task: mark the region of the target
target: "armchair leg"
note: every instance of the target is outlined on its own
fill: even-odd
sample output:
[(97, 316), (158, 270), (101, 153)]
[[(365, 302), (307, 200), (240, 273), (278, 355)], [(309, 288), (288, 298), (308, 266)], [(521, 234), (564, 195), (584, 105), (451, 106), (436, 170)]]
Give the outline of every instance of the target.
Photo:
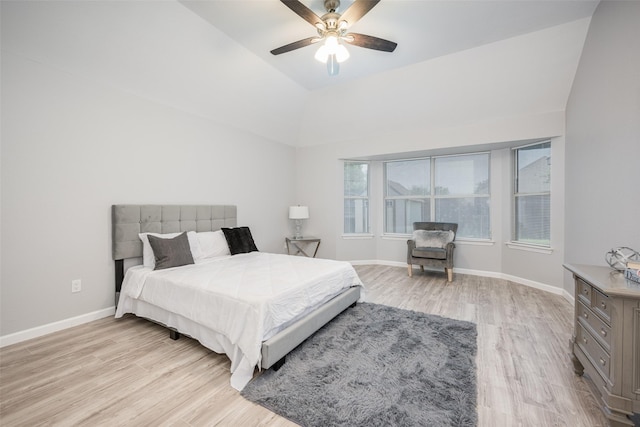
[(412, 277), (412, 265), (410, 264), (408, 264), (408, 276), (411, 277)]
[(448, 278), (448, 282), (452, 282), (453, 272), (452, 268), (448, 268), (447, 270), (446, 268)]

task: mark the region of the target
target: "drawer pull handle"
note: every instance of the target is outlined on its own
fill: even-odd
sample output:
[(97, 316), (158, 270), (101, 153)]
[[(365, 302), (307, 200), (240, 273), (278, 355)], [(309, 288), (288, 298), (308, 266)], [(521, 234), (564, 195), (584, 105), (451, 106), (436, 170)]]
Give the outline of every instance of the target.
[(584, 294), (587, 295), (589, 293), (588, 288), (584, 288), (583, 291)]
[(583, 337), (583, 340), (584, 344), (587, 344), (588, 342), (587, 338), (585, 337)]
[(601, 302), (601, 305), (602, 309), (606, 309), (607, 306), (605, 302), (603, 302), (605, 301)]
[(587, 312), (584, 312), (583, 315), (584, 318), (587, 319), (588, 319), (589, 316)]
[(605, 366), (606, 363), (604, 359), (603, 358), (599, 358), (601, 359), (599, 360), (601, 365), (604, 366)]
[(607, 336), (607, 332), (603, 327), (601, 330), (601, 335), (605, 337)]

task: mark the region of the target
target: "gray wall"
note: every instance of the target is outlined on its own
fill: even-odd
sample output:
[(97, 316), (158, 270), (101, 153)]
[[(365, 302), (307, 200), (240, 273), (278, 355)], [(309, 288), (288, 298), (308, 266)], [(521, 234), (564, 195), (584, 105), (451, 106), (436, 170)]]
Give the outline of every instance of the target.
[[(565, 224), (566, 246), (566, 262), (605, 265), (604, 254), (612, 248), (628, 246), (640, 251), (640, 129), (640, 2), (616, 1), (602, 1), (593, 16), (566, 110), (566, 217)], [(565, 278), (566, 288), (570, 289), (570, 278)]]
[[(235, 99), (224, 94), (233, 84), (217, 78), (213, 69), (200, 86), (211, 103), (198, 106), (183, 97), (189, 88), (165, 75), (170, 64), (145, 76), (140, 74), (139, 53), (147, 66), (179, 51), (181, 60), (193, 65), (204, 59), (197, 43), (218, 39), (232, 47), (206, 23), (200, 24), (185, 7), (167, 2), (24, 2), (16, 3), (2, 2), (2, 143), (1, 160), (2, 234), (0, 332), (1, 336), (106, 309), (114, 305), (114, 271), (111, 256), (110, 205), (118, 203), (237, 204), (239, 224), (251, 226), (258, 248), (273, 252), (283, 252), (283, 236), (288, 232), (287, 207), (295, 202), (294, 174), (295, 148), (257, 134), (258, 127), (280, 108), (275, 106), (255, 117), (247, 105), (261, 105), (275, 87), (293, 100), (299, 95), (299, 88), (281, 76), (274, 76), (272, 88), (252, 90)], [(249, 64), (255, 72), (268, 76), (274, 72), (240, 48), (224, 65), (241, 73)], [(169, 44), (165, 38), (170, 36), (149, 26), (145, 27), (151, 34), (140, 35), (139, 24), (150, 21), (161, 27), (184, 21), (181, 33)], [(200, 69), (180, 69), (188, 78), (201, 79)], [(71, 293), (71, 280), (82, 279), (82, 292)], [(280, 132), (273, 122), (267, 133), (276, 135), (289, 133), (288, 125)], [(104, 20), (117, 27), (119, 31), (103, 31)], [(167, 84), (178, 84), (178, 91), (167, 93)], [(253, 123), (244, 129), (234, 125), (243, 120)]]

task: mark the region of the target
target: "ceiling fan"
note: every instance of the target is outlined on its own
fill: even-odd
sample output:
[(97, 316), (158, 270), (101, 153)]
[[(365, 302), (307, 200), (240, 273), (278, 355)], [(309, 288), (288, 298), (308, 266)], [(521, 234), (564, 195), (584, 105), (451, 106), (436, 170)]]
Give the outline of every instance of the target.
[(280, 47), (271, 51), (274, 56), (324, 41), (316, 53), (315, 58), (320, 61), (326, 63), (329, 75), (337, 75), (339, 71), (339, 64), (349, 58), (349, 53), (341, 42), (345, 42), (357, 46), (387, 52), (392, 52), (396, 49), (397, 43), (376, 37), (357, 33), (348, 32), (348, 28), (370, 11), (381, 0), (355, 0), (351, 6), (342, 14), (337, 12), (340, 6), (340, 0), (324, 0), (324, 6), (327, 12), (321, 18), (298, 0), (280, 0), (290, 9), (316, 28), (318, 35), (300, 40)]

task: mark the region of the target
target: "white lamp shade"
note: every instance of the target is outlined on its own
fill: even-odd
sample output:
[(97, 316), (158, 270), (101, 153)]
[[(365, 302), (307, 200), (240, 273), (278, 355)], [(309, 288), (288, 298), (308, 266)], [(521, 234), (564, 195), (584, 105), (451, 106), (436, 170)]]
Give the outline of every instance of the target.
[(329, 55), (329, 54), (328, 50), (324, 44), (320, 46), (320, 47), (317, 51), (314, 57), (320, 62), (325, 63), (327, 62)]
[(290, 206), (289, 209), (289, 219), (308, 219), (309, 217), (309, 211), (308, 206)]
[(337, 62), (341, 63), (347, 60), (350, 56), (349, 52), (348, 51), (344, 45), (340, 44), (336, 47), (336, 56)]

